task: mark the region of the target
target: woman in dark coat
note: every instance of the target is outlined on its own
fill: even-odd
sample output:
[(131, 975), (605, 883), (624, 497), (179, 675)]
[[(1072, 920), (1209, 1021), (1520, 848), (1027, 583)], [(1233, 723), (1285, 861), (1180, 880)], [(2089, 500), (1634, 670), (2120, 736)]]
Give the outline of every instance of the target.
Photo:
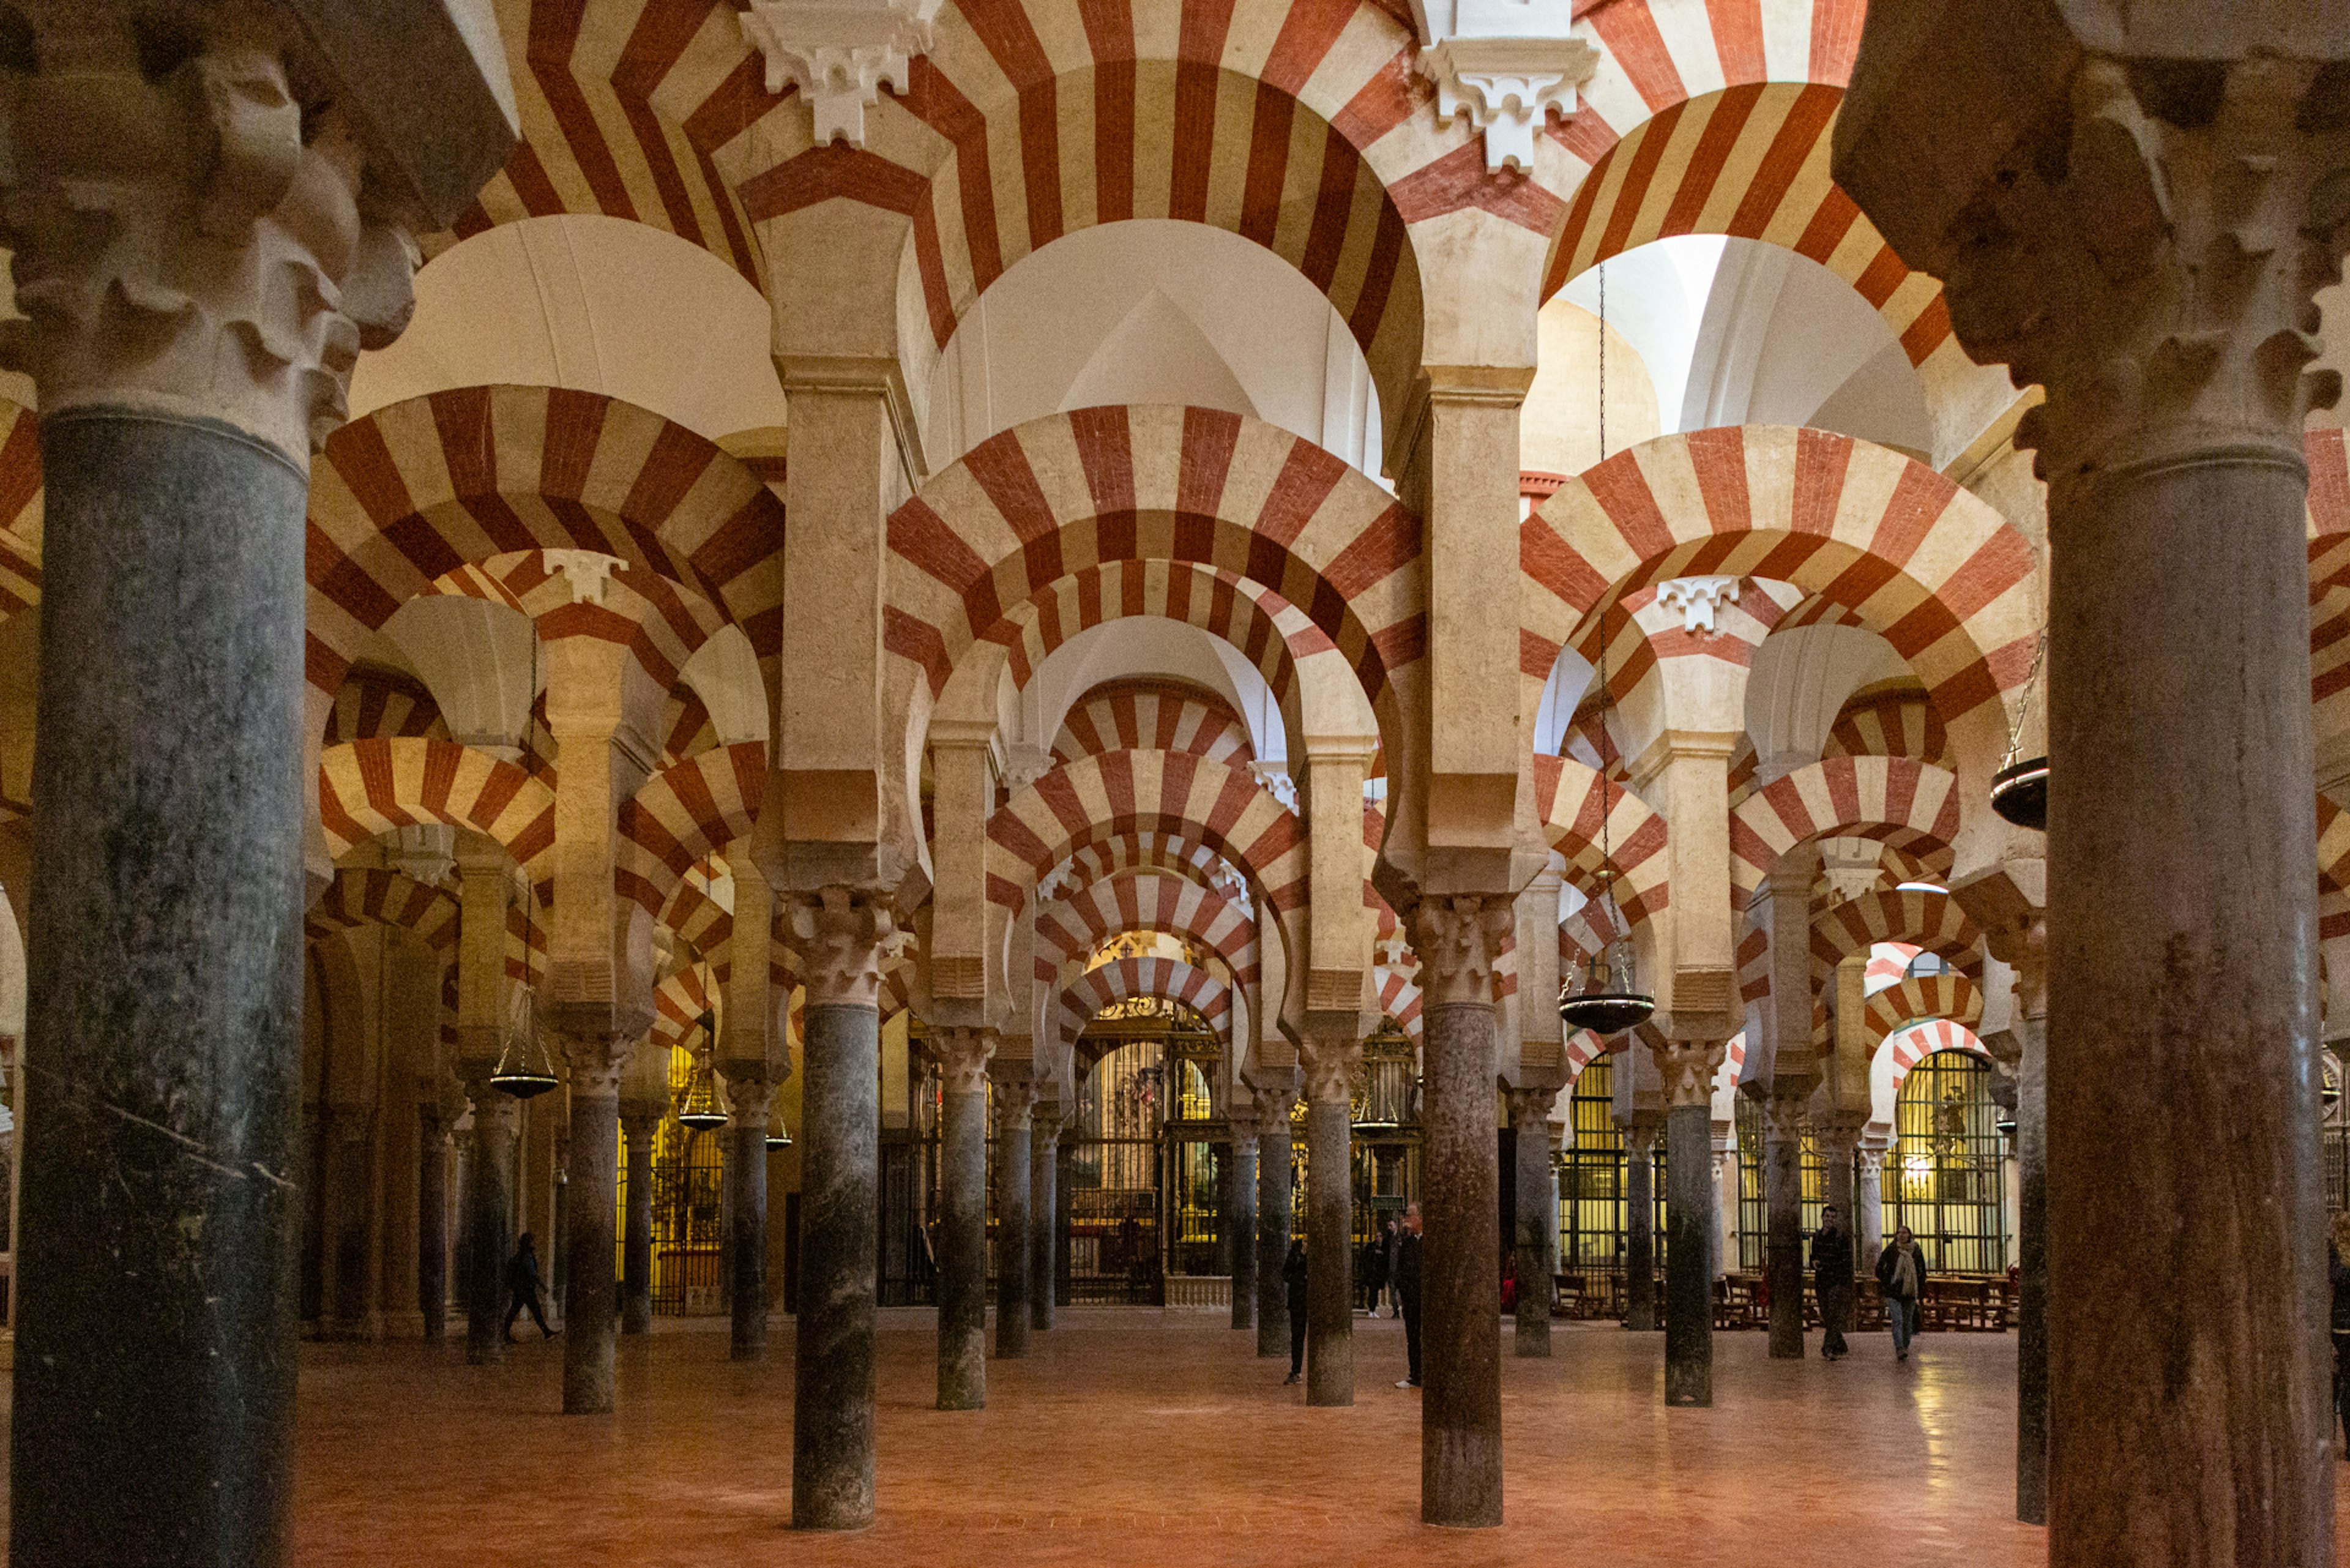
[(1283, 1269), (1291, 1339), (1291, 1367), (1284, 1383), (1294, 1385), (1301, 1381), (1306, 1334), (1307, 1264), (1305, 1242), (1293, 1238)]
[(1919, 1305), (1925, 1293), (1929, 1271), (1923, 1248), (1916, 1242), (1909, 1227), (1899, 1226), (1893, 1240), (1887, 1242), (1876, 1265), (1876, 1274), (1887, 1303), (1888, 1320), (1899, 1361), (1907, 1361), (1909, 1343), (1918, 1329)]

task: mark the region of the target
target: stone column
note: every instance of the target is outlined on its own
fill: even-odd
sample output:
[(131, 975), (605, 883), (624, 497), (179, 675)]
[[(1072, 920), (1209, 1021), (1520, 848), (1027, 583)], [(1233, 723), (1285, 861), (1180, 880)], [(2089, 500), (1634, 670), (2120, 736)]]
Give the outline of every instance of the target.
[(420, 1102), (418, 1120), (419, 1129), (417, 1271), (417, 1302), (426, 1342), (437, 1343), (445, 1338), (449, 1258), (447, 1177), (449, 1133), (446, 1111), (436, 1100)]
[(322, 1233), (327, 1254), (325, 1332), (330, 1337), (349, 1341), (373, 1338), (374, 1295), (369, 1261), (373, 1234), (373, 1111), (369, 1106), (329, 1106), (325, 1108), (326, 1220)]
[(942, 1100), (939, 1151), (941, 1205), (937, 1246), (938, 1284), (937, 1406), (941, 1410), (983, 1409), (986, 1393), (986, 1224), (987, 1064), (996, 1045), (993, 1031), (951, 1028), (931, 1030), (925, 1043), (941, 1067)]
[(729, 1116), (725, 1178), (731, 1200), (728, 1231), (729, 1264), (733, 1289), (730, 1358), (738, 1361), (757, 1361), (764, 1358), (767, 1333), (767, 1174), (766, 1127), (776, 1084), (764, 1071), (743, 1064), (729, 1064), (725, 1083)]
[(1031, 1116), (1036, 1090), (1025, 1062), (1018, 1064), (1017, 1074), (999, 1073), (994, 1079), (997, 1137), (996, 1155), (997, 1292), (994, 1355), (999, 1358), (1018, 1358), (1025, 1355), (1029, 1328), (1027, 1296), (1029, 1231)]
[(513, 1243), (514, 1171), (519, 1102), (488, 1085), (485, 1075), (466, 1081), (465, 1088), (472, 1109), (472, 1147), (462, 1199), (468, 1251), (467, 1362), (475, 1365), (494, 1365), (503, 1359), (505, 1262)]
[(631, 1044), (625, 1036), (570, 1034), (561, 1040), (568, 1067), (569, 1120), (565, 1160), (563, 1256), (567, 1263), (560, 1298), (564, 1314), (564, 1409), (567, 1414), (604, 1413), (612, 1408), (616, 1379), (618, 1322), (614, 1232), (618, 1196), (619, 1081)]
[(1039, 1102), (1032, 1110), (1030, 1159), (1030, 1230), (1028, 1297), (1030, 1326), (1034, 1331), (1050, 1331), (1055, 1324), (1055, 1265), (1059, 1231), (1058, 1199), (1058, 1145), (1062, 1121), (1059, 1101)]
[(1261, 1358), (1286, 1358), (1289, 1353), (1289, 1318), (1283, 1267), (1294, 1228), (1294, 1182), (1291, 1108), (1295, 1096), (1295, 1081), (1274, 1087), (1257, 1085), (1258, 1193), (1256, 1235), (1256, 1282), (1257, 1355)]
[(1259, 1197), (1259, 1135), (1252, 1116), (1236, 1113), (1231, 1122), (1224, 1226), (1231, 1241), (1231, 1326), (1236, 1330), (1252, 1330), (1256, 1324), (1257, 1236)]
[(1513, 1328), (1513, 1355), (1522, 1357), (1547, 1357), (1551, 1353), (1551, 1322), (1556, 1265), (1557, 1220), (1548, 1117), (1558, 1093), (1556, 1086), (1509, 1090), (1512, 1125), (1515, 1130), (1516, 1254), (1517, 1292)]
[(1638, 1113), (1625, 1130), (1626, 1179), (1624, 1187), (1626, 1216), (1625, 1265), (1626, 1275), (1626, 1329), (1637, 1332), (1654, 1332), (1659, 1326), (1654, 1260), (1654, 1147), (1664, 1128), (1656, 1112)]
[(1725, 1054), (1725, 1041), (1669, 1041), (1655, 1052), (1666, 1099), (1668, 1241), (1665, 1313), (1666, 1351), (1666, 1400), (1669, 1406), (1710, 1406), (1711, 1402), (1712, 1239), (1718, 1229), (1718, 1189), (1712, 1179), (1711, 1105), (1713, 1080)]
[[(1829, 1110), (1815, 1102), (1812, 1113), (1812, 1127), (1825, 1177), (1825, 1200), (1849, 1217), (1858, 1213), (1856, 1187), (1856, 1157), (1866, 1118), (1866, 1113), (1855, 1110)], [(1842, 1320), (1835, 1325), (1849, 1334), (1854, 1328), (1854, 1298), (1847, 1293), (1838, 1303), (1821, 1303), (1825, 1328), (1829, 1312), (1835, 1311)], [(1874, 1269), (1875, 1256), (1856, 1257), (1856, 1268)]]
[(1773, 1094), (1764, 1103), (1765, 1134), (1763, 1173), (1767, 1213), (1766, 1278), (1770, 1293), (1769, 1356), (1780, 1359), (1802, 1359), (1806, 1352), (1804, 1307), (1805, 1276), (1802, 1232), (1803, 1168), (1802, 1143), (1806, 1119), (1805, 1096)]
[(1854, 1219), (1854, 1229), (1859, 1249), (1856, 1262), (1863, 1269), (1871, 1269), (1884, 1244), (1882, 1198), (1883, 1158), (1890, 1145), (1889, 1137), (1864, 1139), (1856, 1183), (1856, 1202), (1858, 1210)]
[[(296, 1180), (305, 880), (306, 760), (318, 714), (305, 714), (304, 535), (308, 453), (341, 421), (346, 380), (359, 348), (387, 345), (407, 318), (414, 244), (380, 218), (417, 200), (396, 188), (357, 200), (361, 170), (402, 163), (365, 135), (354, 107), (419, 85), (341, 82), (348, 39), (380, 30), (371, 16), (287, 70), (294, 37), (273, 6), (203, 7), (172, 16), (167, 63), (120, 6), (42, 5), (19, 13), (1, 134), (10, 149), (1, 230), (25, 312), (0, 357), (36, 384), (46, 516), (27, 935), (26, 1071), (39, 1111), (26, 1118), (16, 1267), (29, 1289), (16, 1313), (10, 1560), (24, 1568), (71, 1563), (280, 1563), (291, 1488), (300, 1182)], [(420, 67), (421, 90), (450, 92), (452, 112), (428, 135), (458, 139), (467, 123), (453, 80)], [(454, 145), (426, 155), (448, 170), (467, 162)], [(106, 1506), (130, 1483), (137, 1506)]]
[(1463, 895), (1424, 899), (1410, 914), (1412, 942), (1422, 962), (1424, 1120), (1427, 1166), (1422, 1322), (1422, 1521), (1458, 1527), (1498, 1527), (1503, 1515), (1500, 1425), (1498, 1151), (1494, 1123), (1496, 1013), (1492, 988), (1493, 963), (1514, 922), (1514, 908), (1508, 898)]
[(625, 1136), (627, 1213), (622, 1241), (623, 1261), (620, 1283), (620, 1331), (628, 1335), (650, 1333), (652, 1318), (653, 1255), (652, 1234), (655, 1142), (660, 1120), (660, 1114), (631, 1105), (624, 1096), (620, 1120)]
[(2334, 1560), (2314, 1002), (2317, 969), (2303, 419), (2340, 396), (2338, 373), (2303, 374), (2321, 348), (2312, 291), (2336, 277), (2350, 220), (2350, 94), (2340, 17), (2320, 10), (2158, 12), (2122, 23), (2009, 2), (1950, 16), (1931, 54), (1877, 44), (1892, 22), (1874, 16), (1849, 102), (1869, 109), (1837, 127), (1836, 171), (1905, 258), (1947, 279), (1952, 324), (1969, 353), (2047, 391), (2016, 431), (2049, 484), (2046, 1178), (2050, 1396), (2050, 1563), (2319, 1563)]
[(859, 1529), (872, 1522), (874, 1479), (874, 1322), (878, 1232), (879, 992), (883, 950), (895, 938), (894, 912), (884, 899), (837, 885), (791, 898), (790, 936), (806, 987), (802, 1154), (802, 1237), (795, 1345), (792, 1522), (799, 1529)]
[(1343, 1038), (1307, 1041), (1300, 1051), (1307, 1104), (1306, 1214), (1307, 1301), (1306, 1378), (1308, 1406), (1350, 1406), (1353, 1402), (1351, 1257), (1351, 1100), (1355, 1071), (1361, 1059), (1360, 1042)]

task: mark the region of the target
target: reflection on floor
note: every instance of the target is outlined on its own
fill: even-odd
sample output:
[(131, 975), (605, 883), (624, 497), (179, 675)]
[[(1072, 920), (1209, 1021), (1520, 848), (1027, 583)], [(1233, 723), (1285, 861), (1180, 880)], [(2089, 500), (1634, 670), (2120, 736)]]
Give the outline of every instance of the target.
[(308, 1568), (632, 1564), (1003, 1564), (1479, 1563), (1646, 1565), (1898, 1563), (1993, 1568), (2044, 1562), (2043, 1533), (2012, 1522), (2012, 1336), (1929, 1335), (1905, 1367), (1877, 1335), (1840, 1364), (1768, 1362), (1761, 1334), (1718, 1335), (1716, 1407), (1669, 1413), (1660, 1406), (1661, 1336), (1562, 1324), (1547, 1362), (1503, 1358), (1508, 1522), (1499, 1532), (1441, 1533), (1418, 1524), (1418, 1393), (1394, 1389), (1404, 1351), (1398, 1324), (1357, 1319), (1357, 1405), (1315, 1410), (1217, 1315), (1105, 1309), (1068, 1313), (1023, 1362), (990, 1362), (990, 1409), (950, 1415), (932, 1410), (934, 1334), (927, 1314), (884, 1313), (881, 1341), (878, 1525), (853, 1538), (810, 1538), (788, 1533), (791, 1329), (778, 1318), (772, 1361), (754, 1369), (729, 1364), (723, 1321), (623, 1342), (617, 1417), (560, 1416), (560, 1344), (528, 1343), (501, 1369), (467, 1368), (459, 1346), (305, 1347), (294, 1560)]

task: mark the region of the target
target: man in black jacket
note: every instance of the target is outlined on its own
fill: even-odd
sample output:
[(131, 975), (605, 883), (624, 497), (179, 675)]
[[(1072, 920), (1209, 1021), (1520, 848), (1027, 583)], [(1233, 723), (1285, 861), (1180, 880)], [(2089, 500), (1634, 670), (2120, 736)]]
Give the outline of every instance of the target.
[(507, 1284), (512, 1296), (504, 1324), (504, 1336), (509, 1344), (514, 1342), (513, 1328), (516, 1318), (525, 1308), (541, 1331), (543, 1337), (554, 1337), (541, 1308), (539, 1297), (542, 1287), (534, 1236), (525, 1231), (518, 1239), (516, 1252), (507, 1264)]
[(1420, 1324), (1422, 1272), (1421, 1253), (1422, 1217), (1419, 1203), (1413, 1202), (1405, 1210), (1404, 1231), (1398, 1244), (1394, 1282), (1405, 1326), (1409, 1376), (1396, 1385), (1399, 1388), (1421, 1386), (1421, 1355)]
[(1855, 1283), (1855, 1251), (1852, 1235), (1842, 1227), (1840, 1210), (1830, 1204), (1824, 1209), (1820, 1229), (1813, 1236), (1810, 1260), (1814, 1278), (1814, 1289), (1824, 1329), (1822, 1358), (1832, 1361), (1849, 1353), (1845, 1332), (1850, 1324)]

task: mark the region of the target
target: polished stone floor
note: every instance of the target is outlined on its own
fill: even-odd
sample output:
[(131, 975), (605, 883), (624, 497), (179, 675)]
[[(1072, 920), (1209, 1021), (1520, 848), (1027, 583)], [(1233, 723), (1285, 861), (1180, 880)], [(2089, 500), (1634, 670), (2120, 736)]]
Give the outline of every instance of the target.
[(1391, 1387), (1404, 1359), (1399, 1324), (1357, 1319), (1358, 1405), (1315, 1410), (1217, 1314), (1107, 1310), (1073, 1312), (1020, 1363), (991, 1362), (990, 1409), (951, 1415), (932, 1410), (934, 1337), (927, 1313), (884, 1313), (879, 1370), (879, 1522), (868, 1533), (820, 1539), (789, 1534), (790, 1324), (779, 1318), (772, 1361), (748, 1369), (726, 1361), (723, 1324), (676, 1324), (623, 1345), (617, 1416), (561, 1417), (559, 1344), (530, 1343), (500, 1369), (467, 1368), (456, 1345), (305, 1346), (294, 1558), (307, 1568), (360, 1564), (733, 1568), (736, 1564), (906, 1564), (1586, 1563), (1615, 1568), (1715, 1564), (2039, 1564), (2042, 1533), (2011, 1521), (2012, 1337), (1930, 1335), (1904, 1367), (1877, 1335), (1843, 1364), (1768, 1362), (1759, 1334), (1719, 1335), (1715, 1408), (1669, 1412), (1660, 1406), (1660, 1336), (1561, 1325), (1552, 1360), (1503, 1360), (1508, 1522), (1500, 1532), (1440, 1532), (1418, 1524), (1418, 1394)]

